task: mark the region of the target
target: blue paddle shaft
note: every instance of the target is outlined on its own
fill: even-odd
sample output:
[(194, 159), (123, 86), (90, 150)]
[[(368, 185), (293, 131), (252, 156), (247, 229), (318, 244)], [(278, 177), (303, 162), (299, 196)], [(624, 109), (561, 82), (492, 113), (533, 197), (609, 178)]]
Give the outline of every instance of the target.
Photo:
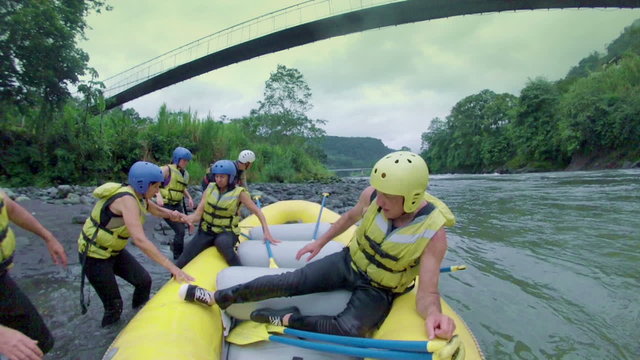
[(360, 347), (364, 347), (394, 350), (421, 352), (427, 352), (428, 341), (413, 341), (391, 340), (353, 337), (335, 335), (312, 332), (289, 328), (285, 328), (284, 333), (287, 334), (304, 338), (329, 342), (337, 344)]
[(270, 242), (269, 241), (265, 239), (266, 248), (268, 253), (269, 258), (273, 259), (273, 255)]
[(324, 195), (323, 193), (322, 204), (321, 202), (321, 207), (316, 224), (313, 235), (313, 240), (316, 240), (322, 213), (327, 195)]
[(322, 343), (285, 337), (283, 336), (271, 335), (269, 338), (270, 341), (313, 350), (328, 352), (358, 357), (385, 359), (395, 359), (418, 360), (433, 359), (430, 353), (409, 352), (390, 350), (372, 349), (346, 346), (327, 343)]

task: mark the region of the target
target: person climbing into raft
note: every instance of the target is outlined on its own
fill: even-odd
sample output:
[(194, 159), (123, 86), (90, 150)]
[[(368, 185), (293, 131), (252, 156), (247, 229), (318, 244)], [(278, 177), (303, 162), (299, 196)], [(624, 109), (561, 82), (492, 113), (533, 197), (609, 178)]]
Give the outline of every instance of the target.
[(156, 194), (164, 177), (161, 169), (157, 165), (143, 161), (137, 161), (130, 169), (128, 175), (128, 184), (108, 182), (95, 189), (93, 195), (99, 199), (84, 224), (78, 240), (79, 261), (83, 265), (81, 279), (81, 306), (84, 314), (86, 310), (83, 289), (85, 275), (98, 294), (104, 306), (104, 313), (101, 325), (104, 327), (119, 321), (123, 308), (123, 303), (116, 279), (117, 275), (135, 287), (132, 300), (132, 308), (139, 308), (149, 300), (152, 280), (149, 274), (139, 262), (125, 248), (130, 237), (138, 248), (150, 258), (168, 270), (178, 282), (189, 282), (195, 279), (180, 269), (164, 256), (146, 236), (142, 225), (148, 212), (162, 218), (191, 225), (185, 215), (176, 210), (170, 211), (150, 201)]
[(455, 321), (442, 313), (438, 288), (440, 266), (447, 248), (447, 241), (444, 226), (452, 226), (455, 222), (453, 215), (441, 201), (425, 192), (430, 178), (427, 165), (419, 155), (405, 151), (398, 151), (385, 156), (374, 165), (370, 177), (370, 186), (363, 190), (356, 205), (342, 216), (321, 237), (300, 249), (296, 255), (297, 260), (309, 253), (307, 260), (314, 258), (327, 242), (361, 220), (361, 223), (349, 245), (340, 252), (329, 255), (294, 271), (276, 275), (263, 276), (242, 284), (211, 292), (194, 285), (183, 285), (179, 291), (184, 300), (209, 305), (217, 304), (222, 310), (235, 303), (251, 302), (277, 297), (287, 297), (341, 289), (353, 291), (345, 310), (335, 316), (303, 316), (296, 307), (281, 309), (257, 309), (250, 314), (252, 321), (281, 325), (303, 330), (349, 336), (365, 336), (381, 324), (389, 313), (394, 299), (412, 289), (418, 276), (416, 309), (425, 320), (425, 329), (430, 340), (436, 337), (450, 340), (455, 330)]
[(214, 176), (214, 183), (209, 184), (195, 212), (188, 216), (188, 221), (194, 223), (203, 220), (196, 235), (189, 243), (182, 254), (176, 262), (177, 267), (182, 268), (200, 253), (211, 246), (215, 246), (230, 266), (239, 266), (240, 262), (235, 247), (239, 240), (240, 230), (238, 226), (239, 220), (237, 210), (241, 204), (247, 207), (261, 222), (264, 233), (265, 241), (275, 244), (281, 242), (272, 237), (266, 220), (262, 212), (253, 201), (245, 188), (236, 184), (237, 169), (231, 160), (219, 160), (211, 167), (211, 172)]
[[(194, 204), (193, 199), (188, 191), (189, 174), (186, 169), (189, 162), (192, 158), (192, 153), (187, 149), (183, 147), (178, 147), (173, 151), (172, 163), (165, 166), (161, 167), (164, 179), (159, 192), (156, 196), (157, 204), (171, 211), (178, 211), (186, 214), (187, 210), (184, 201), (187, 199), (189, 209), (194, 209)], [(165, 219), (165, 222), (171, 227), (175, 235), (169, 246), (173, 253), (173, 259), (175, 260), (181, 255), (184, 248), (185, 227), (183, 223), (175, 222), (170, 219)]]
[(53, 234), (42, 225), (31, 213), (14, 201), (4, 192), (0, 190), (0, 354), (10, 359), (40, 359), (53, 348), (54, 344), (53, 336), (35, 307), (9, 275), (9, 271), (13, 266), (14, 255), (16, 247), (16, 239), (12, 229), (8, 226), (11, 222), (35, 234), (43, 239), (55, 265), (67, 266), (67, 256), (63, 247)]

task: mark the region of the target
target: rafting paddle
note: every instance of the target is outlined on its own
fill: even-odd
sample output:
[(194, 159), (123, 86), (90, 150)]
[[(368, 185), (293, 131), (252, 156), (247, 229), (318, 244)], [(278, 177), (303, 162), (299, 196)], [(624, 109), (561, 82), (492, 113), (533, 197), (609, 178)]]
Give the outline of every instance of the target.
[(466, 265), (453, 265), (455, 266), (444, 267), (440, 268), (440, 273), (454, 272), (459, 271), (465, 270), (467, 269)]
[[(430, 341), (418, 341), (388, 340), (342, 336), (311, 332), (249, 321), (244, 321), (234, 328), (225, 341), (238, 345), (245, 345), (261, 341), (271, 341), (316, 350), (343, 354), (361, 357), (407, 359), (430, 359), (433, 352), (435, 359), (463, 359), (460, 354), (465, 355), (459, 337), (455, 336), (449, 341), (438, 339)], [(270, 334), (271, 333), (285, 334), (303, 338), (304, 340)], [(319, 343), (308, 339), (324, 342)]]
[(322, 195), (323, 196), (321, 206), (317, 220), (313, 235), (312, 240), (316, 240), (322, 213), (324, 208), (326, 199), (326, 198), (331, 194), (327, 192), (323, 192)]
[[(265, 243), (269, 259), (269, 268), (279, 268), (273, 256), (271, 245), (269, 241), (265, 239)], [(257, 195), (253, 197), (255, 198), (258, 208), (261, 208), (261, 204), (260, 200), (261, 196)]]

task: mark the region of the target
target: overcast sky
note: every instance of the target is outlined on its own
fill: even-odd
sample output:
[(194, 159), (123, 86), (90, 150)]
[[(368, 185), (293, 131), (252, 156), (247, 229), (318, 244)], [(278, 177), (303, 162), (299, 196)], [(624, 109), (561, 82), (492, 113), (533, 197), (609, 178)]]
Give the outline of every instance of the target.
[[(379, 29), (333, 38), (249, 60), (199, 76), (145, 96), (124, 105), (133, 108), (143, 116), (155, 117), (161, 104), (166, 103), (171, 110), (193, 110), (203, 117), (210, 114), (218, 120), (222, 114), (232, 118), (246, 115), (262, 99), (264, 83), (279, 64), (299, 69), (313, 92), (311, 117), (328, 120), (324, 128), (329, 136), (368, 136), (381, 139), (387, 146), (396, 149), (407, 146), (416, 151), (420, 151), (420, 137), (434, 117), (444, 118), (459, 100), (485, 89), (517, 95), (528, 80), (540, 76), (553, 81), (563, 77), (571, 67), (593, 51), (603, 52), (606, 46), (640, 15), (640, 10), (587, 9), (581, 10), (540, 10), (463, 16)], [(252, 18), (300, 2), (291, 0), (188, 0), (184, 1), (108, 0), (114, 10), (89, 16), (88, 22), (91, 27), (86, 33), (88, 40), (79, 45), (90, 54), (90, 64), (104, 78), (199, 38)]]

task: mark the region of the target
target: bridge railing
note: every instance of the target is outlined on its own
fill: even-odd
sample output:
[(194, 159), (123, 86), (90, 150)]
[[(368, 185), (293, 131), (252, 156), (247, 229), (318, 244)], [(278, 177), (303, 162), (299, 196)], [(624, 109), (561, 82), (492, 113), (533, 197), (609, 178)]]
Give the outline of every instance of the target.
[(289, 7), (268, 13), (224, 29), (191, 42), (102, 80), (106, 87), (104, 96), (108, 97), (117, 94), (139, 83), (178, 66), (199, 58), (244, 42), (291, 27), (333, 16), (353, 11), (407, 0), (309, 0)]

